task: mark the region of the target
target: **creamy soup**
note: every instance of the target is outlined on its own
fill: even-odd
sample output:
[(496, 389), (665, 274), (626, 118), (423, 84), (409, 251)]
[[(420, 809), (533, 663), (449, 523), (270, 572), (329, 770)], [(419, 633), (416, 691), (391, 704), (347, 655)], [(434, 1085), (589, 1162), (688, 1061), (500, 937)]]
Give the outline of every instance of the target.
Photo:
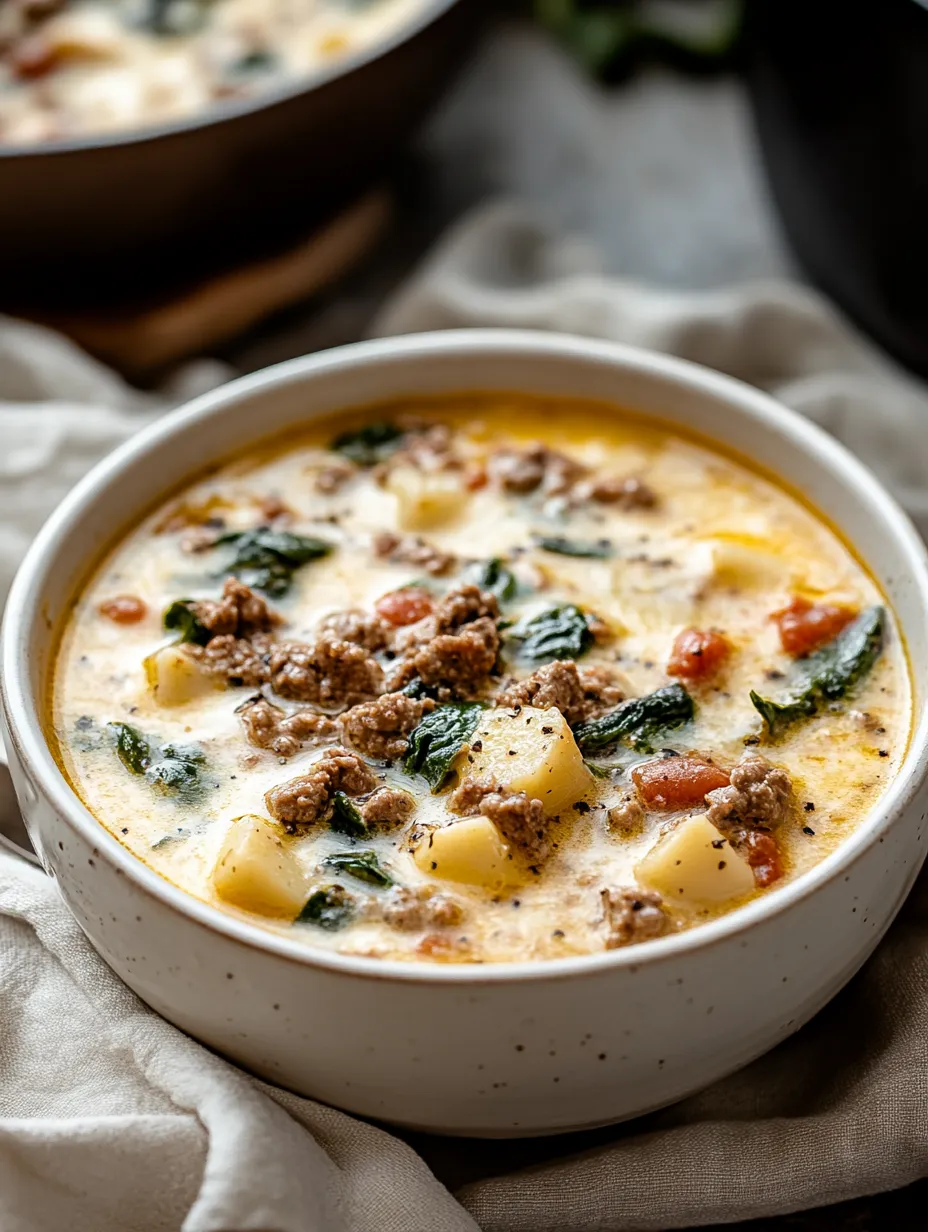
[(313, 946), (373, 957), (460, 962), (542, 959), (598, 952), (683, 931), (773, 892), (818, 862), (859, 825), (892, 779), (905, 752), (911, 712), (907, 668), (892, 615), (872, 580), (834, 532), (794, 495), (715, 448), (603, 405), (486, 394), (383, 406), (329, 420), (217, 469), (152, 514), (113, 550), (77, 600), (58, 655), (52, 717), (65, 772), (92, 813), (138, 858), (191, 895)]
[(422, 10), (424, 0), (0, 0), (0, 142), (29, 143), (113, 131), (190, 116), (217, 100), (243, 98), (324, 69), (351, 53), (384, 39)]

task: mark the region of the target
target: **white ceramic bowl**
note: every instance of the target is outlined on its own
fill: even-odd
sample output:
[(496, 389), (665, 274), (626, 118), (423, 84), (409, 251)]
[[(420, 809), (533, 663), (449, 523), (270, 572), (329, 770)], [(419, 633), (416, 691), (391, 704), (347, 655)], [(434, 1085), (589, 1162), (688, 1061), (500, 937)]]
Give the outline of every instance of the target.
[[(924, 856), (925, 807), (918, 793), (927, 772), (928, 580), (925, 549), (907, 519), (864, 467), (826, 435), (759, 392), (710, 371), (666, 357), (580, 339), (533, 333), (466, 331), (366, 343), (308, 357), (232, 383), (157, 422), (101, 463), (57, 510), (37, 539), (16, 580), (7, 608), (2, 643), (2, 703), (12, 771), (28, 830), (41, 859), (91, 941), (114, 970), (150, 1005), (184, 1030), (265, 1078), (350, 1111), (436, 1132), (496, 1136), (562, 1131), (608, 1123), (672, 1102), (745, 1064), (801, 1026), (851, 977), (877, 944), (910, 888)], [(605, 399), (712, 436), (790, 479), (842, 530), (883, 585), (907, 640), (913, 670), (917, 727), (903, 767), (875, 810), (843, 846), (808, 873), (734, 913), (682, 935), (582, 958), (479, 966), (417, 965), (320, 953), (220, 912), (182, 893), (135, 859), (83, 807), (56, 766), (45, 739), (43, 709), (56, 629), (101, 549), (168, 490), (222, 456), (332, 409), (407, 394), (442, 393), (477, 387)]]

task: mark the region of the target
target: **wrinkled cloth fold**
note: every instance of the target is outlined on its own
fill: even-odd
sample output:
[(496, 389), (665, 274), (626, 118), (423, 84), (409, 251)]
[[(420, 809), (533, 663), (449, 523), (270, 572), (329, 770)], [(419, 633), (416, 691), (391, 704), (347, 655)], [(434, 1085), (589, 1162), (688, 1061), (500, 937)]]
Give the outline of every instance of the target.
[[(400, 1136), (254, 1080), (159, 1019), (122, 985), (92, 950), (43, 873), (0, 852), (0, 1227), (8, 1232), (412, 1232), (612, 1232), (705, 1225), (797, 1210), (909, 1183), (928, 1172), (928, 894), (924, 877), (874, 957), (843, 993), (800, 1033), (743, 1071), (673, 1108), (612, 1130), (548, 1140), (482, 1143)], [(923, 389), (862, 341), (819, 296), (794, 283), (765, 283), (678, 294), (602, 276), (594, 252), (578, 241), (552, 237), (515, 206), (493, 206), (464, 221), (381, 314), (376, 333), (492, 324), (568, 331), (651, 347), (712, 365), (770, 391), (841, 438), (873, 467), (925, 531), (928, 527), (928, 399)], [(41, 520), (93, 462), (168, 406), (228, 375), (218, 364), (198, 363), (157, 395), (139, 394), (54, 334), (10, 320), (0, 324), (0, 599)]]

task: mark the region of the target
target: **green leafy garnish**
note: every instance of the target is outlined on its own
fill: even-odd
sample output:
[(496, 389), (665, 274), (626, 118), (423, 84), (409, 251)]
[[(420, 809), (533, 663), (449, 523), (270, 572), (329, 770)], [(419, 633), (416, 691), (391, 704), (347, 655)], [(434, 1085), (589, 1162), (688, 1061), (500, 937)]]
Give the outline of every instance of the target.
[(193, 599), (178, 599), (170, 604), (163, 614), (162, 623), (165, 631), (178, 633), (177, 642), (204, 645), (212, 638), (210, 632), (196, 615)]
[(466, 580), (493, 594), (501, 603), (511, 599), (517, 594), (519, 587), (518, 582), (512, 571), (505, 566), (499, 558), (493, 558), (486, 561), (475, 562), (466, 568), (463, 575)]
[(144, 776), (155, 789), (164, 794), (177, 795), (189, 801), (200, 793), (205, 786), (201, 773), (207, 761), (204, 753), (197, 746), (168, 744), (156, 749), (137, 728), (125, 723), (115, 722), (108, 725), (116, 737), (116, 752), (121, 762), (130, 773)]
[(419, 774), (427, 781), (433, 793), (437, 793), (443, 785), (460, 750), (476, 728), (485, 707), (482, 703), (462, 703), (438, 707), (424, 718), (410, 735), (404, 767), (407, 774)]
[(339, 884), (333, 884), (314, 891), (296, 918), (296, 923), (310, 923), (330, 931), (340, 929), (350, 922), (356, 912), (356, 899)]
[(534, 537), (537, 546), (547, 551), (562, 555), (581, 558), (600, 559), (610, 558), (614, 553), (614, 546), (607, 538), (594, 541), (575, 540), (562, 536), (545, 536), (539, 535)]
[(594, 639), (586, 617), (580, 609), (573, 605), (567, 605), (543, 612), (512, 633), (512, 637), (522, 642), (518, 653), (522, 659), (532, 662), (543, 662), (558, 659), (575, 659), (581, 657), (592, 646)]
[(370, 831), (359, 810), (348, 796), (343, 791), (337, 791), (333, 797), (333, 807), (330, 822), (330, 828), (334, 831), (352, 838), (366, 838), (370, 837)]
[(607, 780), (612, 778), (613, 767), (598, 764), (588, 760), (583, 762), (594, 778), (601, 780)]
[(116, 736), (116, 749), (118, 757), (127, 770), (136, 775), (143, 775), (152, 761), (151, 748), (147, 740), (137, 728), (123, 722), (115, 722), (108, 725)]
[(661, 731), (679, 727), (693, 719), (694, 705), (691, 697), (683, 686), (674, 683), (644, 697), (623, 702), (616, 709), (601, 717), (581, 724), (574, 728), (574, 735), (581, 752), (586, 753), (623, 741), (639, 752), (650, 753), (654, 751), (653, 742)]
[(777, 702), (763, 697), (752, 689), (750, 696), (752, 703), (765, 722), (771, 736), (775, 736), (800, 719), (815, 715), (823, 704), (841, 699), (870, 671), (882, 651), (886, 612), (879, 605), (865, 610), (827, 645), (800, 662), (799, 689), (793, 697)]
[(325, 857), (322, 862), (324, 866), (332, 868), (338, 872), (347, 873), (362, 881), (375, 886), (386, 887), (394, 884), (392, 877), (381, 867), (377, 854), (373, 851), (347, 851), (333, 853)]
[(399, 447), (405, 435), (403, 431), (393, 423), (385, 421), (372, 423), (360, 429), (343, 433), (336, 437), (329, 447), (362, 467), (371, 467), (383, 461)]
[(414, 677), (401, 691), (404, 695), (411, 697), (417, 700), (421, 700), (426, 698), (435, 699), (437, 695), (437, 687), (427, 685), (418, 677)]
[(308, 562), (329, 555), (333, 550), (333, 545), (325, 540), (260, 526), (252, 530), (225, 533), (216, 540), (216, 546), (233, 546), (236, 552), (223, 571), (239, 578), (248, 585), (278, 599), (289, 591), (296, 569)]

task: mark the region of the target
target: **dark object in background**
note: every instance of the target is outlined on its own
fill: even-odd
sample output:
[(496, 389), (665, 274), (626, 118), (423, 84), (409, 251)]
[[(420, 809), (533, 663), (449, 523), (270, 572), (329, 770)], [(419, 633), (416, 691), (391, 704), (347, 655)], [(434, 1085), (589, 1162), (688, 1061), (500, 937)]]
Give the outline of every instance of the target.
[(788, 236), (808, 274), (863, 328), (901, 361), (922, 376), (928, 376), (928, 9), (918, 0), (880, 0), (866, 5), (828, 0), (748, 0), (745, 33), (749, 84), (770, 185)]
[(230, 268), (288, 249), (381, 179), (409, 135), (463, 62), (479, 28), (484, 0), (425, 0), (421, 19), (314, 84), (295, 85), (153, 130), (25, 148), (0, 146), (0, 310), (34, 314), (100, 311), (157, 302)]

